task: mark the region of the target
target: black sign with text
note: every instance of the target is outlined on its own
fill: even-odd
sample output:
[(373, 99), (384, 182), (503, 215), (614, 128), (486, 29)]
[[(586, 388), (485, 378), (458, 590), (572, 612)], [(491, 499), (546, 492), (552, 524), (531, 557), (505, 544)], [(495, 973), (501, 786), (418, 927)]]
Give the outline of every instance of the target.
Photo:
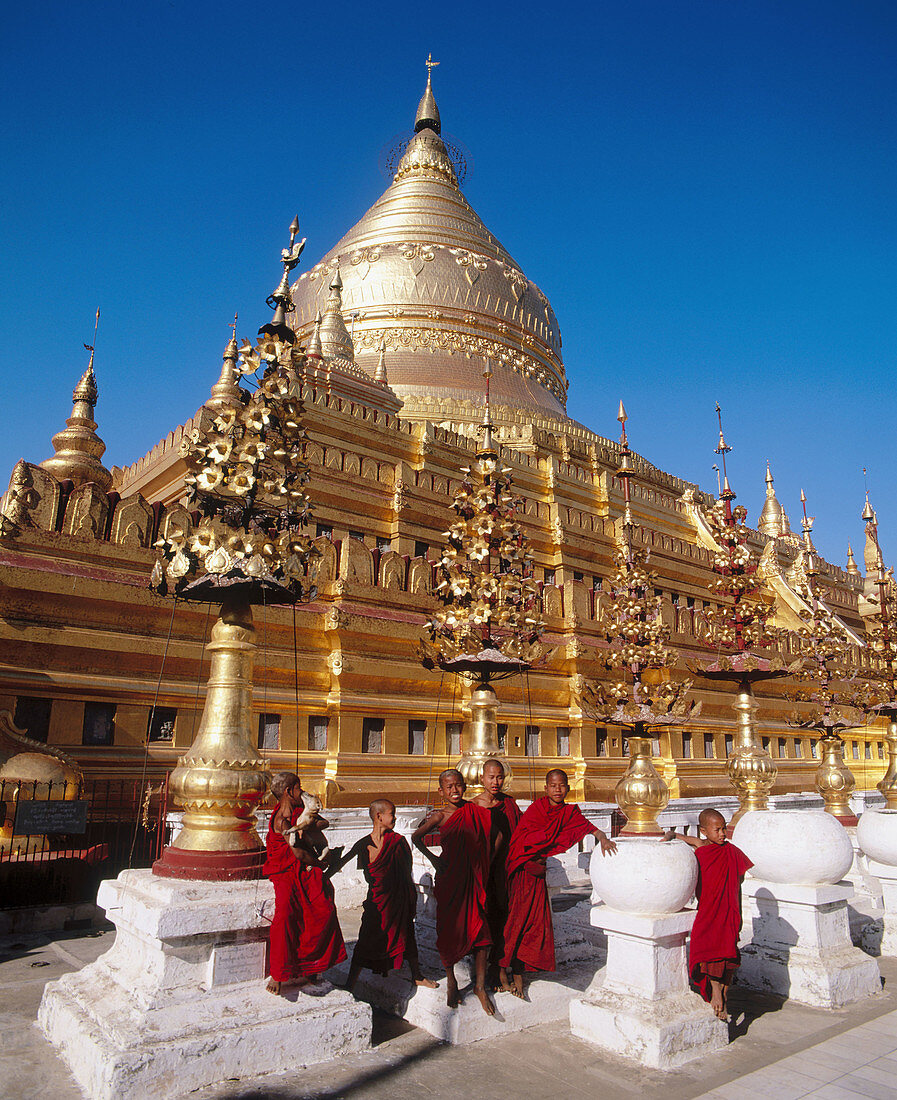
[(83, 834), (86, 830), (88, 806), (88, 801), (26, 801), (17, 803), (13, 835)]

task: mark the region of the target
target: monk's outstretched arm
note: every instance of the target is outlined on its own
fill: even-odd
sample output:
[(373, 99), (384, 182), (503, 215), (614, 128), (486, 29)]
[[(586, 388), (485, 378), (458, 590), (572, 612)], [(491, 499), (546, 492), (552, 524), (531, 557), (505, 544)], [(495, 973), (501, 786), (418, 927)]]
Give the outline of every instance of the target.
[(422, 820), (412, 834), (412, 843), (431, 863), (438, 872), (441, 868), (441, 862), (439, 857), (435, 856), (425, 844), (424, 839), (427, 835), (442, 824), (444, 813), (440, 810), (435, 810)]
[(686, 834), (679, 834), (673, 829), (665, 833), (663, 838), (665, 841), (678, 840), (682, 841), (694, 848), (701, 848), (704, 844), (704, 840), (698, 837), (693, 837)]

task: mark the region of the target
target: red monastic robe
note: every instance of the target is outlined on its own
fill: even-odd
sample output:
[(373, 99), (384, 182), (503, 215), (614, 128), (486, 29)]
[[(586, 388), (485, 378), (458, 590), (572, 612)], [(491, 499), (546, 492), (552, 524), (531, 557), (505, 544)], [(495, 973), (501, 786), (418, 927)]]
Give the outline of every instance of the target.
[(444, 966), (449, 967), (479, 947), (489, 947), (492, 942), (487, 916), (487, 894), (491, 857), (491, 812), (472, 802), (466, 802), (450, 816), (440, 828), (441, 852), (441, 869), (436, 875), (434, 889), (436, 908), (437, 948)]
[(505, 948), (501, 966), (510, 966), (516, 958), (528, 970), (555, 970), (554, 938), (548, 890), (545, 879), (531, 874), (525, 866), (532, 860), (544, 861), (547, 857), (564, 852), (596, 829), (582, 814), (576, 804), (555, 805), (545, 796), (533, 803), (524, 813), (513, 835), (507, 862), (509, 881), (509, 914), (504, 933)]
[(521, 819), (521, 812), (515, 800), (506, 795), (499, 795), (499, 804), (491, 809), (491, 843), (494, 852), (500, 836), (497, 853), (492, 861), (487, 888), (487, 914), (492, 940), (491, 960), (498, 964), (504, 952), (504, 930), (509, 910), (507, 862), (512, 834)]
[(726, 842), (722, 844), (706, 844), (694, 850), (700, 869), (697, 887), (698, 908), (691, 935), (689, 953), (689, 970), (692, 981), (706, 1001), (711, 1001), (710, 982), (703, 968), (707, 963), (725, 963), (725, 967), (715, 967), (721, 978), (723, 969), (735, 970), (740, 961), (738, 941), (742, 923), (741, 894), (741, 882), (745, 874), (753, 865), (746, 855), (733, 844)]
[[(286, 839), (269, 824), (266, 843), (267, 857), (262, 873), (271, 879), (275, 893), (275, 910), (270, 932), (269, 975), (276, 981), (287, 982), (322, 973), (347, 957), (334, 903), (332, 885), (319, 868), (302, 864), (294, 856)], [(298, 818), (302, 809), (296, 809), (291, 824)]]
[(364, 903), (359, 934), (352, 962), (382, 975), (401, 966), (407, 954), (415, 955), (414, 919), (417, 898), (412, 875), (412, 855), (407, 841), (399, 834), (392, 831), (383, 834), (381, 848), (371, 861), (367, 837), (358, 856), (358, 864), (370, 886)]

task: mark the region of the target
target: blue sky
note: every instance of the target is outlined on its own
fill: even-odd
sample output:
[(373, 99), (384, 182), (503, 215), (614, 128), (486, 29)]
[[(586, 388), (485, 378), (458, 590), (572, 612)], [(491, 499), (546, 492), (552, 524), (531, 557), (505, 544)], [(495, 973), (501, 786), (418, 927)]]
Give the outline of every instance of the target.
[(797, 525), (799, 490), (806, 489), (819, 551), (843, 566), (848, 541), (861, 551), (864, 464), (890, 564), (897, 563), (894, 403), (897, 140), (897, 9), (889, 2), (628, 1), (556, 5), (482, 3), (282, 6), (232, 3), (50, 3), (6, 8), (0, 22), (3, 162), (0, 171), (0, 317), (6, 347), (7, 429), (0, 443), (0, 480), (20, 456), (39, 462), (70, 412), (70, 391), (84, 369), (97, 305), (103, 310), (95, 364), (101, 393), (98, 415), (108, 465), (131, 463), (202, 403), (217, 375), (235, 309), (245, 336), (266, 319), (288, 225), (297, 211), (308, 242), (303, 266), (312, 265), (383, 191), (379, 151), (412, 122), (430, 49), (442, 63), (433, 76), (445, 130), (461, 139), (473, 157), (466, 195), (485, 222), (552, 300), (563, 334), (570, 414), (604, 435), (615, 435), (618, 400), (626, 403), (632, 445), (662, 468), (714, 489), (715, 401), (723, 405), (733, 487), (756, 522), (769, 458), (780, 499)]

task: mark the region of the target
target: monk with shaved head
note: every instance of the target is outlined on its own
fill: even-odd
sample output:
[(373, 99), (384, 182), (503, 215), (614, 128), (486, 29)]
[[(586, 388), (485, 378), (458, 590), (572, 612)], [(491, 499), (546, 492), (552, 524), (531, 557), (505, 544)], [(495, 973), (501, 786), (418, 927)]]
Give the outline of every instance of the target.
[(577, 806), (565, 803), (570, 788), (568, 778), (562, 769), (553, 769), (546, 775), (545, 796), (534, 801), (523, 815), (511, 839), (507, 861), (509, 888), (509, 912), (504, 931), (504, 953), (501, 963), (502, 967), (511, 969), (514, 980), (508, 991), (525, 1000), (524, 971), (553, 971), (556, 967), (551, 909), (546, 881), (546, 858), (564, 852), (590, 834), (594, 834), (603, 854), (614, 854), (617, 846), (602, 831), (588, 821)]
[(696, 838), (667, 833), (666, 839), (682, 839), (694, 848), (699, 867), (699, 875), (696, 890), (698, 908), (691, 935), (689, 953), (689, 970), (692, 983), (704, 999), (708, 1001), (719, 1019), (728, 1021), (727, 993), (740, 959), (738, 943), (742, 923), (741, 882), (752, 863), (742, 851), (728, 841), (726, 820), (718, 810), (709, 808), (702, 811), (699, 817), (699, 830), (703, 837)]
[(354, 858), (368, 883), (368, 894), (363, 904), (361, 925), (345, 988), (352, 992), (363, 967), (382, 975), (400, 968), (404, 960), (408, 960), (412, 981), (419, 986), (436, 987), (436, 983), (423, 975), (420, 967), (414, 927), (417, 894), (413, 880), (411, 850), (404, 837), (395, 832), (396, 808), (388, 799), (378, 799), (371, 803), (369, 811), (373, 826), (370, 834), (361, 838), (339, 863), (340, 867)]
[[(429, 813), (413, 833), (412, 842), (432, 863), (436, 871), (434, 889), (436, 912), (437, 949), (446, 972), (448, 1008), (457, 1008), (461, 999), (454, 968), (455, 964), (468, 955), (473, 955), (475, 973), (474, 992), (486, 1014), (494, 1016), (495, 1008), (487, 993), (486, 978), (488, 954), (493, 942), (487, 911), (487, 898), (493, 854), (492, 818), (490, 811), (475, 801), (465, 801), (466, 783), (458, 769), (447, 769), (439, 775), (439, 785), (444, 805)], [(428, 847), (427, 839), (438, 832), (441, 851), (437, 857)]]

